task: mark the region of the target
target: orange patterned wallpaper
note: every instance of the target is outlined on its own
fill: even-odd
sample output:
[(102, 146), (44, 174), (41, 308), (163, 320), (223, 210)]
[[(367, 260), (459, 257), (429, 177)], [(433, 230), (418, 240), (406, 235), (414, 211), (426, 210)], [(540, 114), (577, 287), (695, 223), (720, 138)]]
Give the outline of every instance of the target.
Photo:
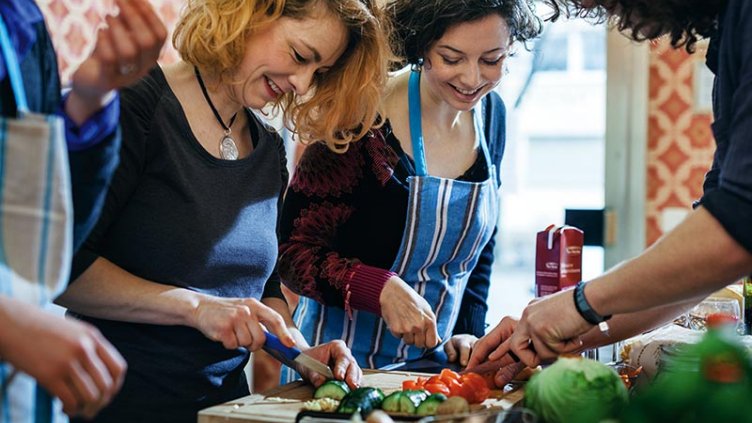
[(694, 100), (693, 75), (696, 61), (705, 62), (705, 51), (701, 48), (691, 56), (683, 50), (674, 50), (666, 43), (659, 43), (651, 47), (649, 88), (647, 159), (646, 240), (649, 246), (662, 235), (661, 224), (661, 212), (668, 207), (690, 208), (692, 202), (701, 196), (704, 177), (711, 164), (715, 146), (710, 126), (712, 115), (709, 111), (695, 112), (693, 104)]
[[(69, 80), (70, 74), (77, 64), (86, 58), (96, 38), (96, 30), (102, 21), (105, 14), (114, 9), (114, 0), (38, 0), (38, 4), (44, 13), (47, 25), (52, 35), (54, 45), (58, 53), (58, 59), (61, 72), (61, 79), (64, 84)], [(151, 4), (159, 13), (168, 29), (173, 28), (183, 4), (183, 0), (151, 0)], [(160, 62), (167, 63), (177, 60), (177, 55), (172, 47), (169, 37), (160, 58)]]

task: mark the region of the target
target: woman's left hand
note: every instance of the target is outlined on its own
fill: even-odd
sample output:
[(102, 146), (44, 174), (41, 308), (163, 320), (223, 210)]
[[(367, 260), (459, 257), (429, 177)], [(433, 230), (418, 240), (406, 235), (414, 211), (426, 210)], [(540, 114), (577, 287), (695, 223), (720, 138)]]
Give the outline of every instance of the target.
[(457, 362), (464, 367), (468, 363), (473, 346), (479, 339), (473, 335), (467, 334), (453, 335), (444, 345), (444, 349), (447, 356), (447, 360), (450, 362)]
[[(362, 375), (362, 371), (346, 345), (342, 340), (336, 340), (313, 347), (302, 352), (317, 360), (330, 365), (335, 379), (344, 380), (351, 388), (355, 388), (359, 386)], [(325, 376), (307, 369), (299, 369), (302, 376), (312, 384), (317, 387), (326, 381)]]

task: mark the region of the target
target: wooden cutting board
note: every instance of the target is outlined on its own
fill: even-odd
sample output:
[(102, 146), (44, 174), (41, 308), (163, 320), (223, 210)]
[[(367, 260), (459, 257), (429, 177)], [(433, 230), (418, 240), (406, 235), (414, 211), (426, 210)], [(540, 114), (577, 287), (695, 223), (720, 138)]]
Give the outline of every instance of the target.
[[(236, 423), (259, 422), (294, 422), (297, 415), (303, 408), (303, 402), (312, 399), (314, 389), (310, 384), (299, 381), (278, 387), (260, 394), (255, 394), (203, 410), (199, 414), (198, 423)], [(419, 376), (432, 376), (424, 373), (392, 371), (365, 370), (361, 385), (379, 387), (387, 394), (401, 389), (403, 381), (413, 379)], [(513, 389), (505, 391), (492, 391), (492, 398), (487, 399), (484, 405), (499, 407), (509, 409), (523, 399), (522, 389)]]

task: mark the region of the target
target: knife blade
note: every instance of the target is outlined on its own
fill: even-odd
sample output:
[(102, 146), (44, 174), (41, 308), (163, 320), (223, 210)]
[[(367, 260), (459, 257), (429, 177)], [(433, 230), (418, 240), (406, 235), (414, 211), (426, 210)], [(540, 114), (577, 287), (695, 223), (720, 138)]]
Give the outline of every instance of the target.
[(332, 371), (327, 365), (303, 353), (298, 349), (294, 347), (288, 347), (281, 343), (278, 337), (266, 331), (266, 340), (263, 347), (264, 350), (282, 363), (294, 369), (300, 366), (320, 374), (330, 379), (334, 378)]

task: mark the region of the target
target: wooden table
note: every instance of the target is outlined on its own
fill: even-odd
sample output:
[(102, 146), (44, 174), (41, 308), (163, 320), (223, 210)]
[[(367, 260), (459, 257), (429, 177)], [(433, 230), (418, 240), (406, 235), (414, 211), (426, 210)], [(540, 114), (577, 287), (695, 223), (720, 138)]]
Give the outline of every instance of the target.
[[(197, 423), (237, 423), (260, 422), (294, 422), (297, 415), (303, 408), (303, 402), (312, 399), (314, 388), (304, 382), (298, 381), (275, 388), (261, 394), (255, 394), (203, 410), (199, 414)], [(419, 376), (428, 376), (424, 373), (393, 371), (364, 370), (364, 374), (361, 385), (379, 387), (387, 394), (400, 389), (404, 380), (414, 379)], [(523, 396), (522, 389), (503, 391), (492, 391), (492, 398), (485, 400), (484, 405), (509, 409), (521, 400)]]

